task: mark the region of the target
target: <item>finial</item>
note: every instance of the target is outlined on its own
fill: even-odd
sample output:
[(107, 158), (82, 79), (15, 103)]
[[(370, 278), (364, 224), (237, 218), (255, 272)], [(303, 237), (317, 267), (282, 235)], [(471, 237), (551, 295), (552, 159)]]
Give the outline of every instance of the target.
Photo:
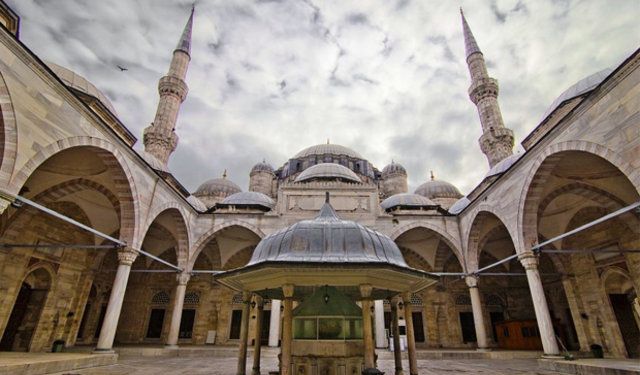
[(330, 140), (331, 139), (327, 138), (327, 144), (330, 144)]
[(481, 53), (481, 52), (475, 39), (468, 24), (463, 12), (462, 7), (460, 8), (461, 20), (462, 18), (463, 33), (465, 44), (466, 58), (475, 53)]
[(325, 193), (325, 203), (330, 203), (330, 195), (328, 191), (326, 192)]
[(392, 159), (391, 164), (395, 164), (394, 159)]
[(193, 21), (195, 8), (195, 4), (196, 3), (192, 4), (191, 13), (177, 46), (175, 51), (182, 51), (190, 55), (191, 51), (191, 38), (193, 25)]
[(432, 169), (430, 172), (430, 175), (431, 181), (434, 181), (435, 179), (434, 173)]
[(222, 176), (225, 180), (227, 176), (227, 169), (224, 169)]
[(266, 160), (267, 159), (263, 158), (262, 163), (265, 164), (266, 164)]

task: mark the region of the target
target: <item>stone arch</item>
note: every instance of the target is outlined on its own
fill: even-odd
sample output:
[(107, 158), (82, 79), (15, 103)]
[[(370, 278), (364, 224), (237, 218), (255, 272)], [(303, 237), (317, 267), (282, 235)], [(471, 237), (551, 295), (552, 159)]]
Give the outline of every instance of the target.
[(48, 274), (49, 278), (49, 284), (51, 289), (56, 283), (56, 277), (57, 273), (53, 266), (49, 263), (45, 262), (37, 262), (29, 267), (24, 271), (24, 275), (22, 278), (22, 282), (27, 282), (27, 278), (31, 275), (36, 271), (40, 269), (44, 270)]
[(204, 234), (200, 236), (193, 246), (194, 251), (190, 254), (187, 269), (191, 270), (197, 258), (207, 243), (211, 240), (221, 231), (227, 228), (233, 227), (235, 226), (245, 228), (253, 233), (261, 239), (265, 237), (264, 232), (257, 227), (249, 223), (239, 220), (232, 220), (230, 221), (221, 223), (216, 225)]
[[(502, 219), (498, 212), (488, 205), (484, 204), (478, 207), (473, 214), (473, 218), (469, 227), (468, 232), (466, 237), (467, 241), (467, 253), (468, 271), (477, 270), (479, 265), (480, 252), (486, 243), (491, 234), (495, 234), (498, 230), (498, 228), (504, 227), (509, 235), (511, 241), (514, 247), (516, 252), (518, 252), (518, 247), (515, 241), (516, 237), (510, 228), (505, 224), (505, 220)], [(484, 221), (488, 217), (492, 217), (498, 222), (496, 226), (483, 234), (481, 231), (482, 225)]]
[(457, 240), (447, 232), (442, 231), (442, 229), (431, 223), (427, 222), (412, 222), (399, 227), (392, 232), (389, 236), (394, 242), (403, 234), (408, 232), (413, 229), (420, 228), (426, 229), (431, 231), (435, 233), (441, 237), (449, 247), (452, 251), (460, 263), (464, 267), (465, 262), (464, 260), (464, 256), (461, 250), (460, 242)]
[(599, 157), (610, 163), (622, 173), (636, 190), (640, 193), (640, 170), (634, 167), (623, 159), (619, 154), (604, 146), (596, 143), (579, 140), (573, 140), (553, 144), (548, 146), (538, 155), (530, 169), (529, 173), (525, 178), (519, 201), (517, 222), (518, 232), (518, 242), (526, 246), (537, 243), (537, 209), (542, 198), (544, 183), (548, 178), (556, 165), (560, 161), (562, 152), (571, 151), (582, 151)]
[(150, 227), (159, 216), (166, 213), (170, 215), (173, 219), (177, 236), (176, 240), (177, 244), (176, 253), (176, 257), (178, 261), (178, 266), (182, 267), (186, 265), (188, 257), (190, 240), (190, 233), (188, 223), (184, 209), (175, 202), (170, 202), (155, 208), (148, 217), (147, 223), (146, 223), (141, 231), (141, 237), (143, 242)]
[(141, 240), (138, 235), (139, 212), (137, 188), (132, 174), (124, 157), (119, 149), (108, 141), (98, 138), (86, 136), (78, 136), (59, 140), (46, 146), (41, 149), (17, 171), (11, 180), (9, 190), (16, 195), (28, 179), (37, 169), (41, 165), (52, 156), (75, 147), (90, 147), (96, 149), (96, 153), (111, 172), (121, 209), (120, 238), (131, 246), (139, 247)]
[[(48, 188), (34, 197), (33, 200), (42, 203), (48, 203), (56, 201), (65, 196), (87, 189), (93, 190), (101, 194), (107, 198), (112, 205), (120, 221), (121, 219), (121, 208), (118, 198), (105, 186), (94, 181), (82, 178), (80, 178), (66, 181)], [(24, 224), (37, 213), (36, 209), (30, 206), (26, 206), (23, 210), (18, 211), (14, 216), (16, 219), (10, 223), (4, 234), (7, 240), (15, 240), (20, 235), (20, 231)]]
[(0, 159), (0, 183), (3, 187), (8, 185), (15, 166), (17, 154), (17, 126), (15, 112), (12, 104), (12, 100), (7, 86), (1, 71), (0, 74)]
[(604, 292), (608, 292), (609, 290), (607, 283), (611, 278), (616, 277), (621, 277), (629, 282), (629, 289), (633, 289), (633, 283), (631, 278), (629, 274), (624, 269), (615, 266), (611, 266), (606, 268), (600, 276), (601, 281)]

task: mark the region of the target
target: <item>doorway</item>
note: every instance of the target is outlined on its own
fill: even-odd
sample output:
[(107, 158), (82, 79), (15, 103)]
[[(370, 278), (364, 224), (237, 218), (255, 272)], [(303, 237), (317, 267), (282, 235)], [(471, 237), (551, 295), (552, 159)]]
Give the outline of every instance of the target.
[(638, 351), (638, 347), (640, 344), (640, 331), (636, 323), (633, 313), (631, 302), (628, 295), (624, 294), (609, 294), (609, 298), (621, 333), (629, 358), (638, 358), (640, 354)]
[(477, 342), (477, 339), (475, 330), (475, 326), (472, 312), (460, 312), (459, 314), (463, 340), (464, 344), (465, 343)]
[(268, 345), (269, 340), (269, 336), (271, 317), (271, 311), (269, 310), (263, 310), (262, 315), (261, 337), (261, 345)]
[(183, 309), (182, 316), (180, 321), (179, 336), (180, 339), (188, 339), (192, 338), (194, 321), (195, 321), (195, 317), (196, 309)]
[(146, 338), (153, 339), (157, 339), (161, 338), (162, 330), (164, 322), (165, 309), (152, 309), (149, 320)]
[(415, 342), (417, 343), (421, 343), (425, 342), (425, 334), (424, 329), (422, 312), (412, 312), (412, 318), (414, 329), (414, 334)]

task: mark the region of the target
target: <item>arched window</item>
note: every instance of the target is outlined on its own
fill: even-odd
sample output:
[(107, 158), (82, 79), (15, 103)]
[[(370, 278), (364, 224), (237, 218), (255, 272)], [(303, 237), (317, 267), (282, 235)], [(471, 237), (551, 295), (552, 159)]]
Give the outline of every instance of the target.
[(169, 303), (170, 299), (169, 294), (164, 291), (160, 291), (153, 295), (151, 302), (153, 304), (160, 305), (164, 305)]

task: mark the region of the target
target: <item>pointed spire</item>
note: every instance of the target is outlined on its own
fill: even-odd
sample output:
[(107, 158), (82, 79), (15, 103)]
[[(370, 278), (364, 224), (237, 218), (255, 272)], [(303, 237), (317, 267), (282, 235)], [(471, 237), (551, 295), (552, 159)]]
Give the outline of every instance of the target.
[(190, 16), (186, 25), (184, 29), (181, 37), (176, 48), (176, 49), (184, 52), (190, 55), (191, 51), (191, 39), (193, 23), (195, 4), (192, 7)]
[(473, 35), (464, 15), (463, 11), (461, 6), (460, 11), (462, 21), (465, 44), (466, 56), (467, 58), (471, 55), (475, 53), (482, 53), (479, 48), (477, 43)]
[(330, 144), (330, 140), (331, 139), (327, 138), (327, 144)]
[(224, 169), (222, 176), (223, 179), (226, 179), (227, 177), (227, 169)]
[(431, 181), (434, 181), (435, 179), (434, 173), (432, 169), (430, 172), (430, 175)]
[(340, 221), (340, 220), (335, 209), (331, 206), (330, 201), (329, 192), (325, 192), (325, 203), (321, 208), (319, 213), (315, 220), (330, 221)]

